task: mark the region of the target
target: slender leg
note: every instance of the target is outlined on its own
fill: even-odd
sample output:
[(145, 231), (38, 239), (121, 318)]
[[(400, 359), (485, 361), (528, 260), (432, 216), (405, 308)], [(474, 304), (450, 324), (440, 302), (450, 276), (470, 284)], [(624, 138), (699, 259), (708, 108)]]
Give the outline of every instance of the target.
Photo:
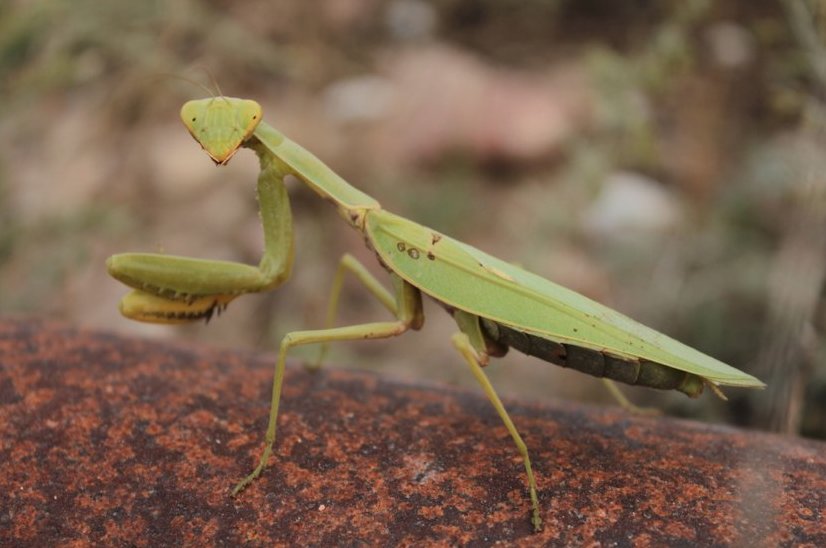
[[(330, 294), (324, 327), (328, 329), (333, 327), (337, 312), (340, 294), (343, 286), (344, 277), (348, 272), (353, 274), (366, 288), (374, 296), (396, 317), (398, 313), (398, 306), (393, 294), (389, 291), (354, 257), (348, 253), (343, 255), (340, 261), (335, 275)], [(315, 362), (306, 365), (307, 369), (315, 370), (320, 368), (330, 345), (326, 342), (320, 345), (319, 353)]]
[(511, 436), (524, 462), (529, 485), (529, 489), (532, 508), (532, 523), (536, 531), (541, 530), (542, 522), (540, 516), (536, 482), (532, 469), (527, 447), (517, 430), (498, 396), (482, 368), (478, 354), (471, 344), (469, 336), (461, 332), (453, 335), (452, 342), (465, 359), (489, 400), (493, 405)]
[(632, 402), (623, 394), (618, 386), (611, 380), (606, 378), (602, 378), (603, 383), (607, 389), (622, 408), (632, 413), (642, 415), (657, 415), (661, 413), (660, 410), (652, 407), (644, 407), (638, 406)]
[(378, 322), (326, 329), (290, 332), (282, 339), (278, 358), (275, 368), (270, 412), (263, 450), (257, 466), (253, 471), (234, 487), (232, 494), (236, 495), (257, 477), (265, 467), (271, 454), (276, 435), (277, 419), (287, 353), (292, 347), (310, 344), (340, 341), (386, 338), (400, 335), (419, 322), (422, 315), (421, 296), (417, 288), (400, 281), (396, 297), (397, 320), (389, 322)]

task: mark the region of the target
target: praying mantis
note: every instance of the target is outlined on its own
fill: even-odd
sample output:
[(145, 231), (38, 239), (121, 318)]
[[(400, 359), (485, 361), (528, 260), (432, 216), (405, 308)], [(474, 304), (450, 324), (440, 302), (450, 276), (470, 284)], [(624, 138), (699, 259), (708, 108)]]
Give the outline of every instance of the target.
[[(293, 331), (282, 337), (274, 372), (270, 410), (263, 450), (255, 469), (232, 489), (235, 496), (264, 471), (273, 450), (286, 358), (293, 346), (321, 344), (321, 357), (331, 342), (394, 337), (423, 326), (422, 294), (436, 300), (454, 319), (458, 328), (451, 342), (469, 367), (512, 437), (525, 466), (531, 507), (531, 523), (537, 532), (542, 526), (536, 482), (527, 448), (483, 369), (492, 357), (502, 357), (509, 348), (599, 377), (660, 389), (673, 389), (697, 398), (706, 385), (720, 395), (718, 386), (764, 388), (763, 382), (581, 295), (459, 241), (382, 208), (377, 200), (352, 186), (313, 155), (262, 120), (262, 108), (256, 101), (219, 96), (186, 102), (181, 109), (181, 119), (193, 137), (217, 165), (225, 165), (241, 146), (254, 150), (260, 162), (257, 190), (265, 241), (263, 255), (257, 267), (240, 263), (146, 253), (115, 254), (106, 261), (109, 274), (134, 289), (120, 301), (120, 312), (129, 319), (161, 323), (181, 323), (210, 318), (242, 294), (273, 290), (288, 280), (292, 269), (294, 249), (291, 210), (284, 180), (290, 174), (336, 207), (343, 220), (361, 235), (391, 279), (392, 292), (349, 253), (341, 258), (332, 286), (324, 329)], [(346, 275), (352, 275), (391, 313), (395, 320), (334, 327), (342, 285)]]

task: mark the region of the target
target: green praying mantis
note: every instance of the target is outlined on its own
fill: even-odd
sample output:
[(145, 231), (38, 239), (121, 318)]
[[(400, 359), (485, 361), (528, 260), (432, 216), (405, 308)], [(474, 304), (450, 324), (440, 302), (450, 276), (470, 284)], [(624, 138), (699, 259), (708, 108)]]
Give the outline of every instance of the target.
[[(240, 263), (143, 253), (117, 254), (107, 260), (109, 274), (134, 289), (119, 303), (122, 314), (134, 320), (163, 323), (180, 323), (209, 318), (241, 294), (274, 290), (290, 277), (294, 251), (291, 210), (283, 178), (292, 175), (335, 206), (346, 223), (359, 232), (391, 278), (391, 292), (349, 253), (342, 256), (332, 287), (324, 329), (288, 332), (281, 341), (274, 373), (271, 404), (263, 451), (255, 469), (232, 489), (235, 496), (263, 472), (273, 449), (286, 357), (293, 346), (320, 344), (322, 357), (329, 342), (394, 337), (423, 326), (422, 294), (440, 303), (455, 320), (458, 328), (451, 341), (468, 365), (512, 437), (524, 463), (528, 484), (534, 530), (542, 529), (536, 482), (527, 448), (483, 370), (491, 357), (502, 357), (510, 347), (549, 362), (608, 379), (661, 389), (673, 389), (697, 398), (706, 385), (719, 394), (718, 386), (764, 387), (761, 381), (568, 289), (429, 228), (383, 209), (378, 201), (346, 182), (314, 155), (262, 121), (262, 109), (256, 101), (221, 96), (187, 102), (181, 109), (182, 122), (216, 164), (224, 166), (241, 146), (254, 150), (260, 162), (257, 190), (265, 241), (263, 257), (257, 267)], [(344, 276), (353, 275), (396, 319), (334, 328)]]

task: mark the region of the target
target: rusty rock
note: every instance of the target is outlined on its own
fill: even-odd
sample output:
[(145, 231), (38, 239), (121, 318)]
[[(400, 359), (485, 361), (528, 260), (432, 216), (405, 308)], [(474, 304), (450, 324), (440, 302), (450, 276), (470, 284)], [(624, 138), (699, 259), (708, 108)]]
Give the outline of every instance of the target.
[(522, 465), (504, 427), (483, 396), (461, 390), (391, 381), (374, 374), (326, 369), (314, 374), (298, 367), (288, 367), (275, 453), (263, 475), (236, 499), (228, 491), (256, 463), (269, 406), (273, 356), (132, 339), (40, 321), (0, 319), (0, 545), (33, 546), (79, 543), (110, 545), (357, 545), (433, 544), (614, 545), (768, 545), (795, 544), (826, 545), (826, 444), (665, 418), (634, 417), (618, 409), (600, 409), (567, 403), (527, 405), (511, 401), (508, 406), (532, 453), (545, 529), (533, 535)]

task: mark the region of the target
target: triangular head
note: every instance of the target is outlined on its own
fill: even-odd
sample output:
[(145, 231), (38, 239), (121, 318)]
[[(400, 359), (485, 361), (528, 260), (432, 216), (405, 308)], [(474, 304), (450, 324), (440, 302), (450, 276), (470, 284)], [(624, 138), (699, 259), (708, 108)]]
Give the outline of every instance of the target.
[(223, 165), (227, 163), (242, 144), (251, 137), (262, 118), (262, 108), (257, 101), (220, 96), (211, 98), (188, 101), (183, 106), (180, 113), (182, 121), (192, 135), (199, 143), (216, 164)]

